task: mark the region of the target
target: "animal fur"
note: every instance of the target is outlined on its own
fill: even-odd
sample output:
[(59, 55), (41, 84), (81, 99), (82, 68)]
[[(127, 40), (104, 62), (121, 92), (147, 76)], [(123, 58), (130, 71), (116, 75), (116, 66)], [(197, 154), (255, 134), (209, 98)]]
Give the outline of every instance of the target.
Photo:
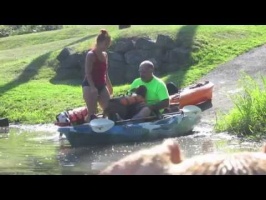
[(153, 147), (136, 152), (125, 157), (109, 166), (104, 170), (100, 172), (100, 175), (146, 175), (167, 174), (167, 167), (171, 163), (176, 164), (181, 162), (182, 160), (181, 156), (180, 149), (177, 143), (172, 140), (166, 140), (163, 144), (157, 145)]
[(195, 158), (188, 159), (178, 165), (172, 165), (168, 170), (167, 174), (190, 175), (266, 175), (266, 156), (265, 152), (245, 152), (229, 154), (209, 154), (193, 157)]
[(120, 102), (120, 98), (112, 98), (114, 99), (110, 99), (107, 107), (104, 111), (103, 116), (106, 117), (107, 115), (108, 119), (116, 121), (115, 118), (116, 120), (116, 113), (118, 113), (121, 118), (124, 119), (127, 117), (127, 113), (128, 111), (127, 106), (121, 104)]
[(226, 154), (217, 154), (211, 153), (187, 159), (182, 158), (180, 149), (178, 143), (173, 140), (167, 140), (161, 144), (148, 149), (141, 150), (126, 157), (114, 163), (101, 172), (100, 175), (176, 175), (266, 175), (266, 147), (265, 145), (262, 152), (245, 152)]
[(63, 112), (62, 112), (57, 115), (56, 114), (56, 118), (57, 122), (62, 123), (70, 123), (70, 121), (68, 113), (65, 111)]
[[(135, 92), (137, 96), (128, 96), (110, 99), (107, 107), (104, 111), (104, 117), (106, 117), (106, 116), (110, 119), (116, 121), (117, 116), (115, 115), (117, 114), (123, 119), (127, 119), (129, 116), (129, 106), (133, 104), (142, 103), (145, 101), (145, 98), (147, 90), (145, 86), (139, 86), (136, 90)], [(134, 103), (134, 99), (136, 100)]]

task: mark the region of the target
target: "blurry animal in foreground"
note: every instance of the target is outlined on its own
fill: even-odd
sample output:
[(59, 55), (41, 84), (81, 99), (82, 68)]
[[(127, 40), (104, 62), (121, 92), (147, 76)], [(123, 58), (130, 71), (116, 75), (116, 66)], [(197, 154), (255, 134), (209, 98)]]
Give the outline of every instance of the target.
[(137, 104), (141, 104), (145, 103), (145, 99), (147, 91), (146, 87), (142, 85), (137, 88), (135, 92), (136, 95), (129, 96), (125, 96), (111, 99), (109, 101), (108, 106), (104, 111), (104, 117), (107, 116), (108, 116), (108, 118), (115, 121), (119, 120), (121, 119), (117, 119), (117, 114), (123, 119), (127, 119), (133, 117), (134, 113), (131, 114), (131, 107), (136, 105)]
[(227, 154), (206, 154), (187, 159), (182, 158), (180, 149), (178, 143), (173, 140), (169, 139), (160, 144), (148, 149), (141, 150), (125, 157), (109, 166), (98, 174), (103, 175), (266, 175), (266, 147), (265, 145), (262, 152), (243, 152)]
[(171, 140), (166, 140), (163, 144), (157, 145), (153, 147), (139, 151), (129, 155), (108, 167), (99, 174), (125, 175), (158, 174), (163, 174), (167, 171), (166, 167), (170, 166), (170, 164), (176, 164), (181, 162), (180, 151), (178, 144)]

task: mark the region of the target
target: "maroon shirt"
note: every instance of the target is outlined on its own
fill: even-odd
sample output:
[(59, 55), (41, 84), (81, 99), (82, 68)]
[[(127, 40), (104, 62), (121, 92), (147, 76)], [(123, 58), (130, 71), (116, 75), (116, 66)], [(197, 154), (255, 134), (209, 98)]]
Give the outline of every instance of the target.
[(104, 62), (100, 60), (99, 59), (96, 53), (94, 52), (96, 51), (91, 51), (94, 53), (95, 57), (96, 58), (94, 63), (93, 64), (92, 72), (91, 73), (92, 79), (94, 83), (95, 86), (102, 86), (106, 84), (106, 78), (107, 64), (105, 60)]

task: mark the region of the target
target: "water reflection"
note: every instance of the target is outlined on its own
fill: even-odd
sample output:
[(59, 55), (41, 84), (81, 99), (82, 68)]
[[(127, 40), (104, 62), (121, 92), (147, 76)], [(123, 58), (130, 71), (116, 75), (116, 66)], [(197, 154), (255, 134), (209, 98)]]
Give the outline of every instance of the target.
[(84, 174), (97, 174), (99, 170), (103, 169), (111, 163), (118, 160), (127, 155), (135, 151), (154, 145), (156, 143), (139, 143), (141, 144), (120, 145), (116, 145), (104, 146), (96, 147), (98, 146), (89, 147), (73, 148), (68, 145), (61, 145), (59, 152), (59, 162), (63, 169), (62, 173), (65, 174), (77, 174), (75, 173)]
[(3, 174), (59, 174), (58, 167), (54, 167), (56, 162), (56, 144), (52, 144), (46, 141), (35, 141), (31, 139), (37, 135), (34, 133), (27, 132), (23, 132), (16, 130), (10, 130), (9, 134), (1, 135), (0, 144), (0, 173)]
[[(97, 174), (99, 170), (103, 169), (112, 162), (116, 161), (133, 152), (161, 143), (162, 141), (149, 142), (132, 144), (128, 145), (124, 144), (98, 147), (97, 146), (82, 148), (72, 148), (65, 138), (59, 140), (59, 133), (50, 129), (38, 131), (35, 129), (29, 130), (14, 128), (14, 127), (10, 129), (9, 134), (0, 134), (0, 174), (28, 174), (39, 175), (37, 174), (74, 175)], [(193, 135), (176, 138), (180, 145), (183, 156), (187, 158), (197, 155), (214, 152), (219, 153), (225, 152), (229, 153), (239, 151), (260, 151), (263, 142), (258, 142), (242, 141), (234, 137), (224, 133), (222, 134), (213, 134), (211, 129), (207, 127), (198, 127)]]

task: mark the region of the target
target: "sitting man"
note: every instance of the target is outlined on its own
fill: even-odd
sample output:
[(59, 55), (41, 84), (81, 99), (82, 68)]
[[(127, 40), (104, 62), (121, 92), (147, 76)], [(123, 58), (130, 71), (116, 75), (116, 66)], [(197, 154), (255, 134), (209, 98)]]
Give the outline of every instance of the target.
[(110, 99), (107, 107), (104, 111), (104, 116), (108, 116), (108, 118), (114, 121), (118, 121), (122, 120), (129, 119), (132, 117), (132, 112), (131, 114), (132, 107), (135, 108), (136, 108), (139, 106), (145, 105), (145, 99), (147, 91), (147, 90), (145, 86), (141, 85), (136, 90), (133, 95), (120, 97), (116, 98)]
[(131, 119), (138, 119), (147, 117), (154, 113), (162, 113), (164, 109), (169, 107), (169, 94), (165, 83), (153, 74), (154, 68), (154, 66), (152, 62), (148, 61), (144, 61), (140, 64), (139, 68), (140, 78), (135, 79), (131, 85), (130, 89), (132, 90), (130, 91), (135, 91), (139, 86), (144, 85), (147, 89), (146, 99), (146, 103), (140, 104), (142, 105), (132, 106), (131, 110), (134, 114)]

